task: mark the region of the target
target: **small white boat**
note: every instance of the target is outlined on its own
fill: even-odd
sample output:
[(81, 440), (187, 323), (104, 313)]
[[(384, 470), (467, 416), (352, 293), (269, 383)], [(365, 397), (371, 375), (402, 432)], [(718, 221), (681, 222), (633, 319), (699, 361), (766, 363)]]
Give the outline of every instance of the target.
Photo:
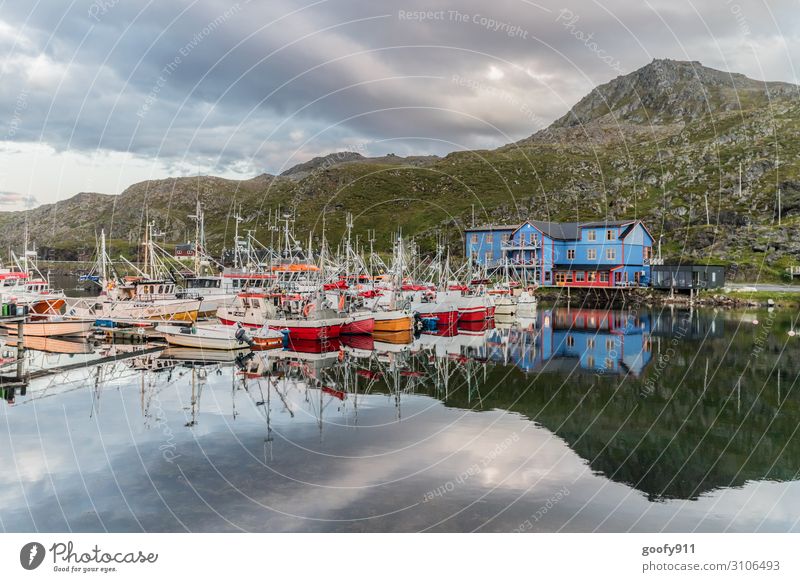
[[(49, 318), (45, 319), (32, 321), (26, 321), (23, 325), (23, 332), (24, 336), (43, 337), (64, 336), (81, 337), (85, 337), (89, 335), (95, 323), (95, 319), (72, 319)], [(17, 335), (17, 323), (2, 324), (8, 331), (10, 335)]]
[(242, 327), (217, 324), (205, 324), (192, 326), (170, 325), (162, 325), (156, 326), (155, 331), (163, 334), (165, 339), (170, 345), (202, 349), (225, 350), (235, 350), (251, 347), (255, 349), (271, 349), (283, 347), (283, 333), (264, 328), (255, 332), (246, 330)]
[(511, 317), (515, 315), (517, 310), (517, 303), (514, 298), (509, 295), (494, 297), (495, 315), (497, 317)]

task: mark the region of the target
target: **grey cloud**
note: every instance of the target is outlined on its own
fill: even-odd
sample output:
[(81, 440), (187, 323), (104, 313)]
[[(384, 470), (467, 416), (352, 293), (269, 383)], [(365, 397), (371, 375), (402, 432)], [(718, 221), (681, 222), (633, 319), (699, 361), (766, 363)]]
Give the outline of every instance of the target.
[[(215, 1), (140, 4), (110, 0), (79, 1), (66, 15), (63, 3), (52, 0), (29, 6), (15, 2), (0, 18), (22, 34), (14, 49), (0, 36), (0, 46), (6, 51), (0, 110), (0, 136), (14, 124), (12, 140), (45, 142), (58, 149), (113, 150), (169, 160), (201, 160), (210, 167), (227, 167), (245, 160), (261, 171), (279, 171), (302, 155), (341, 149), (343, 144), (366, 143), (369, 153), (398, 152), (442, 153), (466, 147), (492, 147), (527, 136), (563, 113), (593, 86), (661, 57), (701, 60), (705, 64), (778, 80), (796, 80), (793, 63), (798, 51), (796, 5), (788, 0), (764, 4), (756, 0), (690, 2), (655, 0), (643, 4), (612, 0), (599, 4), (575, 0), (538, 2), (544, 9), (519, 0), (441, 2), (414, 0), (398, 3), (332, 0), (311, 6), (295, 2)], [(425, 20), (402, 17), (400, 12), (425, 11), (442, 16)], [(17, 105), (21, 87), (26, 91), (23, 112)], [(752, 46), (767, 46), (761, 62)], [(289, 137), (301, 130), (304, 140)], [(36, 76), (29, 66), (38, 59)]]

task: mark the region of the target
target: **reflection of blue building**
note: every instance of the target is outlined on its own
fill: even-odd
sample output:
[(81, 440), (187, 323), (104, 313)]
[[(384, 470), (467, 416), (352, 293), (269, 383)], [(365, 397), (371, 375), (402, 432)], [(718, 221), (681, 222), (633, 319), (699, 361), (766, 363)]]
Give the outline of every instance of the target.
[(525, 279), (543, 286), (590, 287), (612, 287), (645, 286), (649, 283), (653, 238), (642, 222), (637, 220), (559, 223), (540, 221), (527, 221), (519, 225), (490, 225), (465, 229), (465, 255), (475, 263), (491, 268), (508, 267), (524, 275)]
[(491, 358), (496, 361), (505, 361), (526, 371), (571, 371), (575, 369), (596, 373), (640, 375), (652, 359), (652, 350), (650, 336), (651, 323), (649, 315), (632, 312), (620, 312), (607, 310), (557, 308), (553, 310), (544, 310), (537, 314), (536, 333), (511, 329), (506, 341), (495, 340)]

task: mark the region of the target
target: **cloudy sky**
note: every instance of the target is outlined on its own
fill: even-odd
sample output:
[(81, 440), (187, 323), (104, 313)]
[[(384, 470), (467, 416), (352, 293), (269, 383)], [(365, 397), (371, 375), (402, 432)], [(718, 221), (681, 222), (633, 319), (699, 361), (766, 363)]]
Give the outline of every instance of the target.
[(119, 193), (131, 183), (149, 178), (206, 173), (242, 178), (282, 171), (313, 156), (346, 149), (369, 155), (445, 153), (464, 148), (491, 148), (529, 135), (561, 115), (593, 86), (645, 65), (654, 58), (693, 60), (760, 79), (797, 82), (800, 62), (800, 0), (564, 0), (484, 0), (383, 2), (374, 0), (176, 0), (168, 2), (123, 0), (40, 0), (36, 2), (4, 2), (0, 11), (0, 210), (20, 209), (69, 197), (80, 191)]

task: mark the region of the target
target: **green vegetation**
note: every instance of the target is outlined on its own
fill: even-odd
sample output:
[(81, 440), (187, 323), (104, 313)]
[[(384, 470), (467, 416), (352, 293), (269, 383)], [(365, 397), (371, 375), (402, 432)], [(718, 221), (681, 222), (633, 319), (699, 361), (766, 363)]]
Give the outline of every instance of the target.
[[(354, 233), (363, 244), (369, 231), (375, 230), (377, 250), (388, 250), (394, 231), (415, 237), (423, 251), (430, 251), (443, 235), (455, 254), (462, 253), (462, 229), (471, 223), (473, 210), (477, 223), (516, 223), (528, 218), (556, 220), (643, 219), (657, 241), (661, 239), (663, 258), (726, 265), (735, 281), (780, 281), (787, 266), (800, 264), (800, 108), (796, 87), (770, 83), (767, 98), (764, 84), (691, 64), (658, 61), (596, 89), (551, 127), (523, 141), (494, 150), (454, 152), (443, 158), (362, 158), (354, 154), (313, 160), (279, 177), (264, 175), (243, 182), (207, 177), (158, 180), (133, 185), (118, 197), (89, 193), (23, 213), (0, 213), (0, 245), (19, 247), (26, 221), (32, 238), (49, 258), (85, 259), (92, 255), (100, 227), (112, 238), (113, 252), (133, 258), (147, 219), (155, 220), (170, 245), (193, 238), (192, 212), (198, 196), (205, 207), (209, 245), (213, 253), (232, 246), (236, 211), (245, 219), (240, 226), (268, 245), (275, 233), (267, 227), (277, 212), (293, 211), (298, 240), (320, 236), (324, 224), (327, 238), (335, 243), (344, 230), (346, 214), (354, 214)], [(776, 225), (776, 189), (782, 190), (782, 225)], [(581, 119), (585, 125), (575, 125), (569, 116)]]

